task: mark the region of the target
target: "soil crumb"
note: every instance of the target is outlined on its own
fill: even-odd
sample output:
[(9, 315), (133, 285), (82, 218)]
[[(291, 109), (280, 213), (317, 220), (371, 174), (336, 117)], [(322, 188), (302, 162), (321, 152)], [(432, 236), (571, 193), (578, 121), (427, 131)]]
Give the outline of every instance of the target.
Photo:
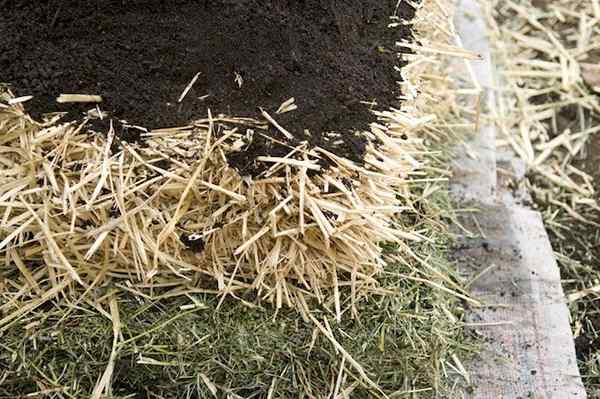
[[(258, 117), (258, 107), (265, 109), (299, 140), (308, 140), (359, 162), (364, 152), (364, 140), (351, 132), (365, 128), (374, 118), (369, 109), (398, 106), (400, 74), (393, 67), (401, 64), (395, 43), (401, 39), (413, 40), (410, 24), (388, 27), (390, 22), (411, 21), (416, 11), (409, 3), (393, 0), (172, 0), (52, 0), (32, 1), (0, 0), (0, 82), (9, 83), (17, 96), (32, 94), (35, 98), (26, 104), (27, 111), (36, 119), (49, 112), (68, 111), (72, 118), (81, 116), (90, 106), (59, 105), (54, 101), (60, 93), (97, 94), (104, 98), (101, 108), (115, 118), (152, 129), (187, 124), (191, 120), (206, 117), (208, 108), (215, 114)], [(249, 168), (257, 154), (283, 152), (282, 148), (264, 148), (264, 143), (257, 143), (235, 162), (238, 169)], [(275, 110), (293, 96), (298, 110), (275, 116)], [(182, 101), (178, 102), (180, 95), (197, 73), (198, 79)], [(325, 134), (332, 130), (341, 134), (332, 138)], [(375, 101), (376, 105), (363, 104)]]

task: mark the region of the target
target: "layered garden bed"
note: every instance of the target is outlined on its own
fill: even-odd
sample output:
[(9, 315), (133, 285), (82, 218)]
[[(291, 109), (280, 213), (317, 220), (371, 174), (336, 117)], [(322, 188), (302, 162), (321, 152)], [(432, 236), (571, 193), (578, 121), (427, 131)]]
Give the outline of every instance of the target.
[(0, 270), (0, 396), (94, 397), (210, 397), (244, 398), (418, 396), (452, 395), (451, 373), (463, 370), (459, 355), (467, 350), (461, 327), (460, 301), (469, 301), (445, 259), (447, 203), (444, 192), (445, 155), (453, 87), (443, 76), (443, 54), (463, 53), (451, 47), (450, 4), (385, 1), (149, 1), (94, 1), (3, 2), (0, 18), (0, 80), (3, 84), (0, 106), (0, 250), (5, 260)]

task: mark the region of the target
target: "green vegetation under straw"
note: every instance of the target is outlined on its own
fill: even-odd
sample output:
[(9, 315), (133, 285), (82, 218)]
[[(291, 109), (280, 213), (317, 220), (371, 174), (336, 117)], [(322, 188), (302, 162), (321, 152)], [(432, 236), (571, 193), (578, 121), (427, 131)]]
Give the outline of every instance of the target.
[[(335, 391), (339, 397), (365, 398), (382, 396), (367, 385), (311, 321), (304, 321), (295, 310), (286, 309), (273, 316), (271, 305), (249, 305), (256, 299), (247, 297), (245, 302), (229, 297), (219, 306), (219, 298), (212, 295), (200, 295), (153, 301), (106, 287), (94, 294), (106, 300), (95, 303), (47, 302), (2, 334), (0, 348), (0, 398), (33, 397), (74, 398), (89, 397), (109, 362), (113, 345), (113, 325), (107, 313), (109, 298), (116, 298), (120, 320), (120, 330), (112, 379), (112, 398), (203, 398), (211, 396), (233, 398), (330, 398)], [(446, 263), (447, 235), (442, 225), (430, 234), (431, 242), (422, 243), (416, 252), (428, 255), (427, 260), (432, 269), (429, 273), (409, 263), (388, 265), (382, 277), (380, 295), (372, 295), (358, 304), (360, 318), (344, 317), (340, 323), (336, 323), (332, 304), (324, 304), (322, 313), (311, 313), (332, 332), (335, 338), (364, 369), (368, 376), (390, 397), (433, 397), (437, 394), (451, 392), (448, 375), (454, 366), (451, 355), (463, 356), (470, 348), (462, 331), (459, 299), (426, 284), (405, 278), (406, 274), (444, 285), (435, 271), (452, 278), (452, 266)], [(423, 213), (439, 220), (446, 213), (440, 206), (447, 206), (445, 195), (440, 192), (423, 203)], [(416, 215), (405, 223), (432, 225), (432, 220)], [(398, 248), (385, 248), (392, 255)], [(0, 304), (11, 300), (3, 295)]]
[[(183, 312), (179, 307), (191, 303), (180, 298), (172, 301), (152, 302), (122, 294), (119, 301), (123, 335), (113, 377), (113, 398), (153, 398), (208, 397), (212, 381), (219, 393), (226, 393), (234, 397), (269, 397), (270, 390), (275, 397), (326, 397), (334, 386), (341, 367), (341, 358), (329, 341), (309, 322), (302, 321), (294, 311), (281, 312), (275, 317), (261, 308), (248, 308), (238, 300), (228, 300), (216, 312), (217, 299), (211, 295), (193, 298), (200, 306)], [(451, 352), (467, 349), (461, 343), (461, 326), (448, 318), (447, 311), (454, 307), (452, 298), (423, 284), (412, 282), (389, 272), (385, 285), (388, 290), (396, 290), (398, 294), (372, 298), (360, 306), (361, 318), (356, 320), (344, 319), (340, 325), (328, 319), (337, 340), (365, 369), (372, 379), (388, 394), (438, 386), (443, 389), (442, 372)], [(52, 397), (77, 398), (89, 395), (109, 360), (112, 343), (112, 322), (88, 306), (80, 306), (65, 318), (64, 307), (46, 308), (12, 328), (2, 337), (0, 396), (13, 398), (45, 390)], [(373, 392), (357, 383), (355, 371), (346, 366), (348, 378), (340, 389), (355, 388), (351, 397), (370, 397)], [(433, 391), (425, 391), (419, 397), (433, 396)], [(412, 273), (407, 267), (398, 272)]]

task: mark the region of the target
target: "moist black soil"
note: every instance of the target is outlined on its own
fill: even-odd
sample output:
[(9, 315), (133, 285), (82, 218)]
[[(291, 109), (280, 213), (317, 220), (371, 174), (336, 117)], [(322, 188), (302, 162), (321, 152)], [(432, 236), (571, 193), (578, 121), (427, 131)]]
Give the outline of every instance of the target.
[[(395, 41), (413, 38), (410, 27), (405, 25), (392, 29), (388, 27), (392, 14), (407, 22), (414, 17), (415, 9), (406, 3), (389, 0), (57, 0), (34, 1), (0, 0), (0, 81), (11, 84), (16, 95), (33, 95), (34, 99), (26, 104), (27, 111), (35, 118), (52, 111), (68, 111), (77, 118), (91, 106), (61, 106), (54, 101), (59, 93), (97, 94), (103, 97), (102, 110), (133, 124), (154, 128), (183, 125), (194, 119), (206, 117), (208, 107), (214, 113), (256, 117), (260, 106), (273, 115), (282, 102), (294, 96), (299, 110), (276, 116), (277, 120), (299, 140), (309, 139), (314, 144), (326, 147), (357, 161), (361, 159), (364, 151), (364, 140), (349, 132), (365, 128), (373, 118), (366, 101), (377, 101), (377, 108), (397, 106), (399, 73), (393, 67), (402, 63), (396, 54)], [(265, 153), (279, 155), (290, 150), (270, 145), (263, 139), (229, 161), (240, 170), (251, 172), (254, 157)], [(197, 72), (200, 78), (180, 104), (176, 100)], [(331, 130), (341, 133), (341, 137), (326, 137)]]

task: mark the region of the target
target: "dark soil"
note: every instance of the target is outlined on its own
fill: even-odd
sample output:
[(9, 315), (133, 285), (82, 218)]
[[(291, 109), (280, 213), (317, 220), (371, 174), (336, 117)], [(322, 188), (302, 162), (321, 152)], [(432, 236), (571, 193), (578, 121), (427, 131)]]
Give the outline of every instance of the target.
[(600, 317), (591, 317), (586, 319), (582, 327), (581, 333), (576, 337), (575, 342), (576, 352), (578, 360), (587, 360), (600, 350), (600, 341), (598, 338), (598, 334), (600, 331)]
[[(237, 116), (257, 116), (257, 106), (273, 114), (280, 104), (294, 96), (299, 109), (275, 118), (300, 141), (309, 138), (313, 144), (324, 146), (357, 161), (362, 159), (365, 141), (349, 132), (366, 127), (373, 118), (368, 106), (359, 102), (376, 100), (380, 109), (398, 103), (397, 81), (401, 78), (393, 67), (400, 64), (394, 45), (400, 39), (413, 39), (410, 27), (388, 28), (389, 17), (395, 13), (403, 20), (412, 20), (415, 9), (403, 1), (396, 11), (398, 0), (42, 0), (0, 0), (0, 82), (11, 83), (16, 95), (35, 95), (34, 99), (26, 104), (27, 110), (35, 119), (50, 111), (70, 111), (71, 117), (80, 115), (91, 106), (61, 106), (54, 101), (59, 93), (97, 94), (103, 97), (102, 109), (133, 124), (154, 128), (182, 125), (194, 119), (206, 117), (208, 107), (214, 114), (225, 113)], [(256, 143), (231, 163), (244, 172), (253, 173), (253, 158), (264, 153), (279, 155), (286, 148), (270, 148), (264, 140)], [(182, 91), (198, 71), (200, 77), (182, 103), (176, 103)], [(324, 132), (341, 132), (343, 137), (333, 139)], [(244, 80), (241, 87), (235, 81), (237, 74)], [(304, 128), (312, 132), (310, 137), (304, 136)]]

